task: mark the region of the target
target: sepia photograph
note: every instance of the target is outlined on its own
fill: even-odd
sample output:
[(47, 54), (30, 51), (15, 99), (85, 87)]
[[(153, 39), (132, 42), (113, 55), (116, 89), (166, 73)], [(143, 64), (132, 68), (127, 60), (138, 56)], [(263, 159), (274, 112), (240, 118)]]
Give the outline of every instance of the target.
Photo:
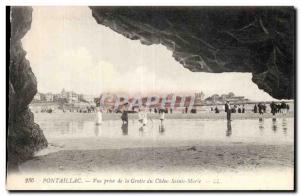
[(296, 39), (296, 9), (292, 6), (7, 6), (6, 24), (9, 29), (6, 35), (9, 59), (6, 60), (7, 79), (6, 182), (6, 189), (11, 191), (26, 190), (52, 190), (145, 191), (149, 190), (162, 191), (295, 191), (295, 163), (296, 127), (295, 123), (296, 71), (295, 57)]

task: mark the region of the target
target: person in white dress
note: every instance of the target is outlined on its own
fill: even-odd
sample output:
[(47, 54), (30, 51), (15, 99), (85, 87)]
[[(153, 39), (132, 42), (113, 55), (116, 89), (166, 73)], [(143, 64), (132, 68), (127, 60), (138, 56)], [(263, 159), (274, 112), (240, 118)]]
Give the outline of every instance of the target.
[(143, 113), (143, 126), (146, 126), (148, 121), (147, 117), (147, 113), (145, 110)]
[(143, 109), (139, 111), (138, 116), (139, 122), (143, 123), (142, 124), (142, 126), (146, 126), (147, 124), (147, 114), (144, 109)]

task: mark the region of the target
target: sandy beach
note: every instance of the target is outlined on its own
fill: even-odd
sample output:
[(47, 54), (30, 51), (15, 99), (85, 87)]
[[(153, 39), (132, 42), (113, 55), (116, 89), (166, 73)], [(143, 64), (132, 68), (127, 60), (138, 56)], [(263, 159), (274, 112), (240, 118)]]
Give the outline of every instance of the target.
[[(234, 114), (230, 127), (224, 118), (226, 114), (172, 114), (166, 115), (166, 119), (164, 124), (165, 130), (161, 132), (159, 121), (153, 113), (153, 120), (142, 130), (138, 122), (135, 118), (135, 114), (130, 114), (129, 125), (124, 133), (119, 114), (103, 114), (104, 120), (101, 126), (95, 126), (94, 120), (95, 114), (80, 114), (76, 113), (50, 114), (35, 114), (36, 121), (40, 124), (49, 143), (48, 148), (37, 152), (34, 158), (23, 163), (20, 167), (20, 175), (42, 175), (101, 176), (113, 173), (117, 176), (121, 174), (125, 176), (132, 175), (148, 175), (152, 174), (163, 175), (176, 175), (180, 172), (187, 176), (194, 175), (217, 176), (225, 182), (224, 187), (234, 177), (239, 181), (243, 180), (246, 188), (252, 186), (247, 182), (255, 182), (264, 181), (270, 178), (263, 173), (269, 172), (273, 178), (282, 178), (286, 176), (293, 176), (294, 168), (294, 130), (292, 113), (278, 115), (275, 122), (270, 114), (264, 115), (264, 121), (259, 121), (256, 114)], [(277, 181), (276, 187), (285, 186)], [(276, 186), (270, 183), (271, 188)], [(292, 188), (292, 183), (287, 185)]]
[[(40, 118), (42, 120), (46, 118), (50, 120), (54, 120), (64, 118), (62, 119), (71, 120), (95, 120), (96, 118), (96, 114), (94, 113), (84, 113), (70, 112), (64, 113), (60, 112), (58, 113), (54, 113), (50, 114), (46, 113), (35, 113), (35, 120), (36, 118), (39, 122)], [(209, 112), (203, 112), (194, 114), (190, 113), (186, 114), (181, 113), (165, 114), (165, 119), (210, 119), (215, 120), (226, 119), (226, 113), (224, 112), (217, 113)], [(262, 115), (261, 115), (257, 113), (249, 112), (245, 112), (247, 113), (233, 113), (231, 114), (232, 120), (239, 119), (249, 119), (268, 118), (272, 118), (273, 116), (271, 113), (266, 113)], [(119, 113), (103, 113), (103, 119), (104, 121), (109, 120), (120, 120), (121, 118), (121, 114)], [(289, 117), (293, 117), (295, 113), (291, 112), (287, 112), (289, 113), (277, 113), (275, 116), (276, 118)], [(159, 119), (159, 114), (152, 113), (148, 113), (147, 115), (149, 119)], [(131, 120), (134, 119), (138, 119), (138, 114), (136, 113), (132, 113), (134, 114), (128, 114), (128, 118)]]
[[(228, 171), (237, 173), (241, 171), (254, 171), (257, 169), (268, 169), (274, 167), (288, 168), (293, 169), (294, 161), (294, 154), (293, 145), (263, 145), (236, 143), (232, 144), (212, 143), (202, 143), (202, 144), (174, 147), (132, 148), (114, 149), (82, 150), (63, 150), (42, 156), (38, 156), (31, 160), (21, 165), (21, 169), (22, 173), (59, 173), (63, 172), (70, 173), (80, 173), (89, 174), (101, 171), (109, 171), (130, 172), (141, 171), (152, 172), (157, 171), (174, 173), (179, 170), (184, 171), (208, 171), (221, 172)], [(72, 143), (77, 142), (73, 140)]]
[[(254, 124), (258, 121), (252, 119), (260, 115), (251, 113), (241, 114), (233, 114), (232, 130), (226, 130), (226, 136), (218, 129), (229, 128), (221, 119), (225, 118), (225, 114), (166, 114), (166, 122), (167, 132), (162, 135), (155, 131), (159, 123), (155, 114), (150, 114), (153, 118), (154, 123), (148, 125), (149, 130), (139, 130), (137, 122), (129, 120), (129, 135), (120, 134), (120, 129), (119, 114), (103, 114), (104, 124), (96, 128), (100, 128), (100, 135), (94, 136), (94, 124), (92, 124), (95, 114), (64, 113), (62, 114), (36, 114), (36, 120), (41, 126), (52, 125), (44, 130), (49, 143), (48, 148), (38, 152), (34, 158), (21, 165), (21, 172), (70, 172), (75, 171), (85, 173), (108, 170), (129, 172), (138, 170), (175, 172), (177, 170), (201, 170), (222, 171), (226, 170), (236, 172), (244, 170), (254, 170), (258, 168), (266, 168), (275, 167), (293, 168), (294, 161), (293, 130), (289, 130), (290, 136), (286, 136), (287, 130), (283, 127), (284, 135), (280, 136), (274, 128), (274, 121), (268, 120), (273, 115), (265, 114), (265, 125), (259, 124), (251, 128), (246, 123)], [(61, 127), (61, 121), (65, 122), (71, 119), (73, 123), (81, 119), (81, 123), (77, 122), (81, 126), (78, 130), (75, 125), (62, 128), (61, 132), (54, 132), (52, 124), (58, 124), (57, 128)], [(282, 117), (290, 119), (288, 122), (293, 129), (293, 123), (292, 113), (277, 115), (277, 123), (281, 123)], [(173, 127), (176, 119), (186, 118), (177, 126)], [(194, 128), (186, 129), (186, 125), (196, 123)], [(85, 122), (91, 122), (87, 128), (81, 124)], [(203, 121), (188, 121), (196, 118), (204, 119)], [(247, 126), (249, 130), (243, 132), (243, 126)], [(130, 119), (134, 119), (136, 114), (130, 114)], [(228, 137), (228, 131), (233, 132), (233, 136)], [(207, 118), (212, 118), (217, 121), (206, 121)], [(89, 136), (88, 127), (93, 132)], [(267, 132), (272, 126), (273, 132)], [(265, 130), (261, 130), (261, 126), (265, 126)], [(186, 132), (179, 132), (185, 128)], [(106, 121), (110, 119), (119, 121)], [(253, 128), (255, 133), (250, 133)], [(266, 136), (260, 135), (265, 132)], [(275, 124), (280, 129), (279, 124)], [(67, 128), (70, 132), (65, 132)]]

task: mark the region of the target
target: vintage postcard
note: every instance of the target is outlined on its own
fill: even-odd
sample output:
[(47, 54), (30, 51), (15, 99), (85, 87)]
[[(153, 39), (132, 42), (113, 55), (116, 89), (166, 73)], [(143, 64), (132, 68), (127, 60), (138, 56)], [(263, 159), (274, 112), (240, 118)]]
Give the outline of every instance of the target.
[(8, 190), (122, 190), (126, 191), (141, 190), (263, 190), (272, 191), (277, 190), (294, 191), (295, 167), (295, 73), (295, 7), (259, 7), (143, 6), (139, 7), (69, 6), (7, 6), (7, 23), (10, 30), (8, 34), (7, 85), (7, 173), (6, 182)]

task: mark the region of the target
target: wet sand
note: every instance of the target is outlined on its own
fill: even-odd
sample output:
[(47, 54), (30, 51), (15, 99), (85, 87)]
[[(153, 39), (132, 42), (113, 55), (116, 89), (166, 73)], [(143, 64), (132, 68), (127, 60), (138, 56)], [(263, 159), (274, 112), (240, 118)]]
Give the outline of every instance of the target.
[[(111, 174), (128, 176), (134, 173), (138, 176), (142, 175), (146, 176), (152, 174), (159, 176), (163, 174), (167, 176), (182, 173), (187, 176), (195, 175), (206, 176), (217, 176), (224, 180), (224, 188), (236, 187), (230, 183), (232, 177), (238, 182), (243, 181), (246, 188), (256, 187), (252, 182), (264, 182), (276, 179), (288, 179), (289, 184), (283, 184), (277, 180), (267, 186), (271, 189), (281, 187), (289, 189), (293, 186), (294, 156), (294, 145), (293, 136), (294, 130), (292, 114), (278, 114), (276, 123), (269, 118), (273, 115), (265, 115), (265, 121), (259, 121), (256, 114), (247, 113), (233, 115), (232, 127), (226, 126), (225, 114), (168, 114), (165, 122), (166, 132), (160, 133), (158, 129), (159, 121), (154, 119), (148, 126), (148, 130), (139, 131), (139, 123), (129, 120), (129, 132), (122, 132), (119, 114), (104, 114), (104, 122), (100, 127), (94, 125), (93, 120), (94, 114), (64, 113), (66, 114), (43, 114), (36, 115), (36, 121), (43, 127), (49, 143), (49, 147), (37, 153), (35, 157), (20, 166), (20, 175), (53, 175), (106, 176)], [(205, 119), (211, 115), (213, 119), (206, 120), (192, 119), (198, 117)], [(100, 131), (94, 136), (94, 128), (102, 127)], [(182, 120), (172, 120), (171, 116)], [(63, 124), (69, 120), (71, 124)], [(56, 126), (58, 130), (54, 130)]]
[[(148, 126), (149, 130), (140, 132), (138, 128), (139, 124), (130, 124), (128, 136), (123, 134), (120, 127), (121, 122), (118, 118), (119, 114), (105, 114), (103, 119), (115, 119), (119, 121), (106, 122), (101, 126), (96, 126), (91, 123), (87, 126), (75, 127), (64, 126), (59, 122), (75, 122), (80, 119), (81, 123), (93, 121), (95, 114), (64, 113), (60, 114), (44, 114), (36, 114), (36, 121), (43, 127), (49, 125), (44, 131), (49, 143), (49, 147), (37, 153), (35, 157), (21, 165), (21, 172), (67, 172), (78, 171), (82, 173), (109, 170), (129, 171), (134, 170), (147, 170), (152, 171), (161, 170), (169, 172), (186, 169), (221, 171), (227, 170), (237, 172), (245, 169), (268, 168), (272, 167), (293, 168), (294, 161), (293, 132), (293, 124), (289, 124), (290, 128), (286, 127), (286, 122), (293, 123), (293, 119), (282, 121), (281, 117), (293, 116), (292, 113), (277, 115), (278, 124), (275, 129), (271, 119), (265, 120), (264, 125), (252, 120), (242, 120), (232, 121), (232, 130), (227, 130), (226, 121), (222, 120), (212, 121), (178, 120), (170, 120), (175, 117), (189, 119), (188, 117), (197, 118), (221, 118), (225, 117), (225, 113), (215, 114), (208, 113), (198, 114), (172, 114), (166, 115), (166, 121), (167, 133), (160, 133), (155, 129), (159, 124), (159, 120), (154, 120)], [(233, 114), (233, 118), (238, 119), (242, 117), (248, 119), (257, 118), (258, 114), (247, 113), (243, 114)], [(93, 127), (103, 129), (95, 137)], [(265, 119), (273, 116), (270, 114), (264, 114)], [(53, 132), (57, 128), (62, 130)], [(131, 114), (133, 119), (135, 114)]]
[[(236, 143), (222, 143), (204, 142), (200, 144), (175, 147), (177, 146), (165, 147), (162, 143), (162, 147), (158, 147), (111, 149), (97, 149), (69, 150), (65, 149), (60, 151), (38, 156), (28, 161), (21, 165), (21, 169), (22, 173), (63, 173), (78, 173), (87, 174), (97, 172), (109, 171), (130, 172), (139, 171), (152, 172), (157, 171), (173, 173), (179, 171), (195, 171), (232, 172), (237, 173), (243, 171), (255, 171), (256, 169), (285, 168), (293, 169), (294, 161), (294, 154), (293, 145), (272, 145)], [(68, 142), (72, 142), (76, 146), (76, 141), (72, 140)], [(58, 145), (62, 145), (62, 142)]]
[[(44, 113), (35, 113), (35, 118), (41, 119), (45, 118), (54, 120), (63, 118), (67, 120), (77, 120), (75, 119), (84, 120), (95, 120), (96, 118), (96, 113), (76, 113), (70, 112), (64, 113), (61, 112), (57, 113), (50, 113), (52, 114)], [(202, 112), (194, 114), (190, 113), (186, 114), (182, 113), (171, 113), (165, 114), (165, 119), (208, 119), (215, 120), (226, 119), (226, 113), (224, 112), (218, 113), (206, 112)], [(249, 112), (245, 112), (247, 113), (233, 113), (231, 114), (232, 120), (239, 119), (248, 119), (269, 118), (273, 118), (273, 115), (270, 113), (266, 113), (262, 115), (261, 115), (257, 113)], [(121, 118), (121, 114), (119, 113), (104, 113), (103, 115), (103, 119), (104, 121), (109, 120), (120, 120)], [(276, 118), (289, 117), (294, 117), (294, 113), (293, 112), (290, 112), (286, 113), (279, 113), (275, 115)], [(152, 113), (148, 113), (147, 115), (149, 119), (159, 119), (160, 115), (158, 114)], [(128, 114), (128, 118), (131, 120), (134, 119), (138, 119), (138, 114), (134, 113), (132, 114)], [(42, 114), (44, 115), (39, 115)]]

